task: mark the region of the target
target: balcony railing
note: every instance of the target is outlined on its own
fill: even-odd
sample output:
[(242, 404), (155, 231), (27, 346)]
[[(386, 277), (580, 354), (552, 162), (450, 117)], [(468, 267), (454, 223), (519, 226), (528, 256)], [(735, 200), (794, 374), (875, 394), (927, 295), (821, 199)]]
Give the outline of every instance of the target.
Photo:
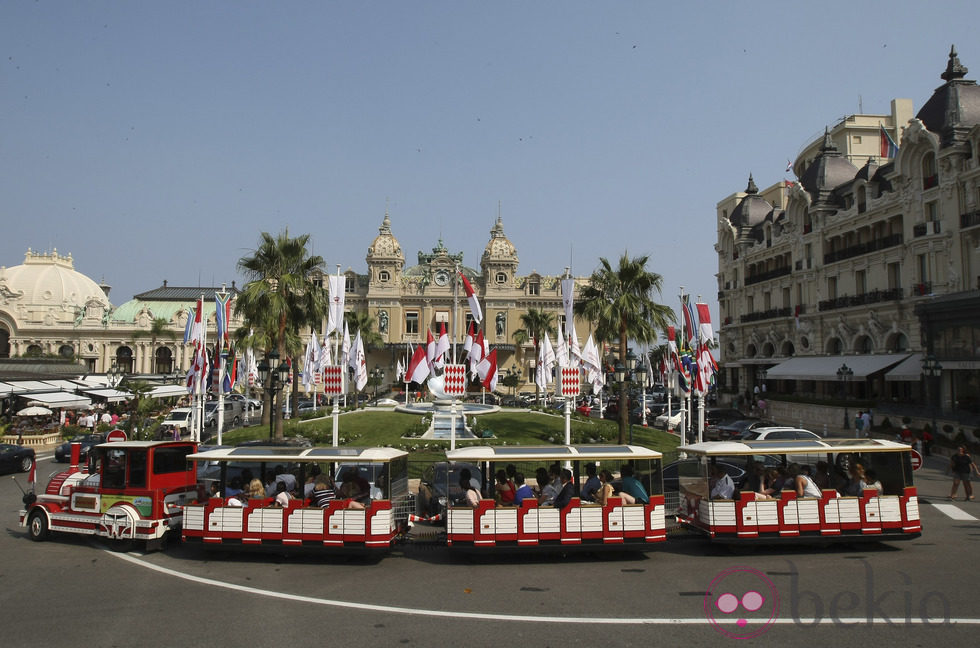
[(937, 234), (941, 233), (941, 221), (926, 221), (928, 222), (918, 223), (913, 226), (913, 236), (916, 238), (932, 234)]
[(904, 242), (902, 233), (897, 233), (885, 237), (854, 245), (840, 250), (834, 251), (824, 255), (824, 263), (829, 264), (900, 245)]
[(903, 290), (899, 288), (884, 290), (876, 290), (859, 295), (849, 296), (844, 296), (819, 302), (818, 307), (819, 311), (826, 311), (887, 301), (894, 301), (902, 299), (903, 295)]
[(910, 296), (923, 296), (928, 295), (932, 293), (932, 286), (931, 282), (921, 282), (912, 286), (910, 290)]
[(793, 309), (788, 307), (785, 308), (771, 309), (764, 311), (747, 314), (740, 317), (740, 323), (747, 323), (769, 319), (789, 317), (793, 315)]
[(788, 266), (784, 266), (767, 272), (746, 277), (745, 281), (745, 285), (749, 285), (791, 274), (792, 269)]
[(980, 225), (980, 210), (977, 210), (961, 215), (961, 220), (960, 227), (965, 228)]

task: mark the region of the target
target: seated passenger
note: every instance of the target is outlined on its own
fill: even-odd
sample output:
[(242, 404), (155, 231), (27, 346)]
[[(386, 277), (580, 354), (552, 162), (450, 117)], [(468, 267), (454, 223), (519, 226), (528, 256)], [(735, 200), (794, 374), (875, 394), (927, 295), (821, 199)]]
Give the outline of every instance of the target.
[[(285, 483), (287, 492), (292, 493), (297, 493), (298, 483), (296, 476), (286, 470), (282, 465), (276, 467), (275, 474), (276, 474), (275, 479), (276, 483)], [(278, 492), (278, 488), (276, 488), (276, 492)]]
[(354, 470), (345, 470), (342, 476), (342, 482), (338, 492), (338, 499), (346, 500), (346, 508), (364, 508), (364, 504), (363, 499), (369, 496), (369, 493), (361, 491), (356, 478)]
[(570, 470), (566, 468), (561, 470), (560, 475), (561, 488), (558, 494), (553, 501), (554, 508), (562, 509), (568, 506), (574, 494), (574, 487), (572, 481), (572, 474)]
[(288, 507), (290, 501), (293, 498), (287, 490), (286, 482), (280, 481), (276, 485), (277, 491), (273, 504), (273, 505), (283, 507)]
[(649, 504), (649, 497), (644, 487), (634, 476), (634, 470), (632, 465), (627, 464), (622, 466), (620, 471), (622, 484), (620, 494), (623, 498), (625, 503), (630, 504), (636, 503)]
[(594, 501), (594, 495), (601, 485), (600, 481), (597, 475), (597, 469), (595, 463), (587, 463), (585, 467), (587, 478), (585, 483), (582, 487), (580, 496), (582, 501), (589, 502)]
[(848, 480), (844, 494), (848, 496), (861, 496), (864, 490), (867, 486), (867, 482), (865, 472), (863, 466), (856, 461), (852, 461), (848, 471)]
[(517, 472), (514, 479), (517, 487), (514, 498), (514, 504), (520, 506), (524, 499), (534, 499), (534, 494), (532, 488), (525, 483), (525, 477), (523, 473)]
[(316, 483), (320, 480), (321, 470), (318, 465), (313, 465), (304, 485), (303, 492), (303, 499), (309, 499), (312, 493), (315, 489)]
[(233, 477), (230, 481), (228, 485), (225, 490), (225, 497), (233, 497), (238, 495), (243, 492), (241, 479), (238, 477)]
[(816, 462), (816, 472), (811, 476), (817, 487), (822, 490), (830, 488), (830, 477), (827, 462), (822, 460)]
[(248, 499), (263, 499), (265, 496), (265, 489), (261, 481), (254, 477), (249, 483), (248, 494)]
[(781, 466), (777, 468), (772, 468), (767, 471), (767, 477), (765, 493), (773, 498), (778, 498), (782, 490), (786, 487), (787, 479), (786, 469)]
[(558, 493), (558, 488), (553, 484), (553, 480), (548, 470), (544, 468), (539, 468), (536, 472), (536, 479), (539, 487), (538, 504), (543, 506), (552, 504)]
[(873, 468), (866, 469), (866, 489), (874, 489), (878, 495), (882, 495), (882, 487), (881, 483), (877, 478), (876, 472)]
[(231, 507), (245, 507), (245, 497), (244, 493), (239, 493), (226, 499), (226, 506)]
[(316, 483), (310, 497), (311, 505), (316, 507), (325, 508), (329, 506), (330, 502), (334, 500), (336, 495), (333, 483), (329, 476), (321, 474)]
[(515, 502), (515, 490), (510, 482), (508, 481), (506, 471), (500, 468), (495, 474), (496, 483), (494, 487), (495, 491), (495, 499), (499, 504), (506, 505), (513, 505)]
[[(794, 489), (798, 497), (820, 498), (822, 494), (814, 481), (807, 473), (808, 471), (802, 471), (798, 464), (794, 463), (789, 466), (789, 473), (793, 480)], [(804, 467), (809, 469), (809, 466)]]
[(608, 503), (609, 498), (614, 496), (614, 489), (612, 485), (612, 474), (607, 470), (602, 470), (597, 475), (600, 482), (599, 488), (595, 491), (593, 501), (597, 504), (604, 506)]
[(750, 464), (748, 474), (744, 491), (753, 493), (756, 500), (765, 500), (772, 499), (770, 495), (765, 492), (765, 472), (763, 464), (757, 461), (752, 461)]
[(730, 476), (721, 466), (714, 464), (711, 468), (711, 475), (714, 481), (714, 484), (711, 489), (710, 494), (710, 499), (732, 499), (735, 489), (734, 483)]
[(478, 506), (481, 496), (478, 490), (474, 488), (469, 478), (461, 473), (459, 483), (460, 488), (463, 492), (462, 501), (462, 505), (474, 507)]

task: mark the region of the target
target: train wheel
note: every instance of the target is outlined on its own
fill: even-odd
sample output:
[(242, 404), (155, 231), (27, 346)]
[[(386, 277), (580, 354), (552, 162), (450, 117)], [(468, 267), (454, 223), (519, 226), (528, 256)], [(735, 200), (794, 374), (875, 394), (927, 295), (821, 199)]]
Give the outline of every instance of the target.
[(35, 541), (43, 541), (48, 537), (49, 533), (48, 524), (46, 516), (41, 510), (36, 510), (29, 515), (27, 527), (30, 538)]

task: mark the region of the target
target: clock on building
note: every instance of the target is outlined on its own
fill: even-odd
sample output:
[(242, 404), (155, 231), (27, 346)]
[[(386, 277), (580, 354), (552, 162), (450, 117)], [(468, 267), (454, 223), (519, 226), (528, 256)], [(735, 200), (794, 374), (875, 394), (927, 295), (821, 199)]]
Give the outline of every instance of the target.
[(443, 269), (437, 271), (434, 276), (434, 280), (437, 285), (441, 286), (445, 286), (449, 281), (449, 272)]

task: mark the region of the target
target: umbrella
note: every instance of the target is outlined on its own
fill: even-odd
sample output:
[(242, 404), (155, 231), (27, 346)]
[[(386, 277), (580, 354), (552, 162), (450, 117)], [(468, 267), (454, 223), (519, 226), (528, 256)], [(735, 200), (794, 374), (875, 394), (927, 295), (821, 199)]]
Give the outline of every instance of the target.
[(35, 405), (24, 408), (16, 413), (19, 416), (43, 416), (52, 414), (51, 410), (47, 408)]

